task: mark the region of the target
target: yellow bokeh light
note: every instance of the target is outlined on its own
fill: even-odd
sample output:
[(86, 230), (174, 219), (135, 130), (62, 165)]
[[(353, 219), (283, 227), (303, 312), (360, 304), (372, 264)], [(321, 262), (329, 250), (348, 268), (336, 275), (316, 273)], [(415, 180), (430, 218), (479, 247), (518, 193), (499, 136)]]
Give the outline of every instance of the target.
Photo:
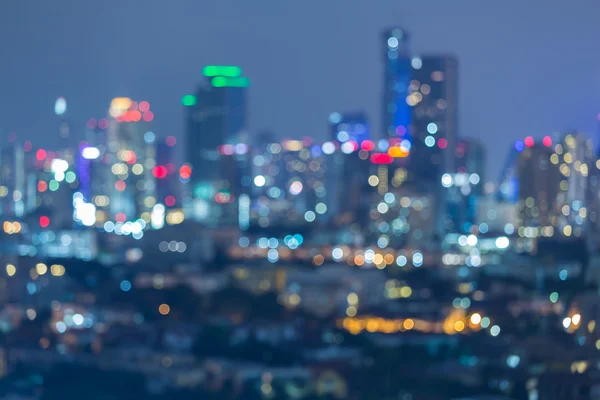
[(37, 265), (36, 263), (36, 271), (38, 275), (42, 275), (46, 274), (46, 273), (48, 269), (46, 265), (47, 264), (42, 263), (38, 263)]

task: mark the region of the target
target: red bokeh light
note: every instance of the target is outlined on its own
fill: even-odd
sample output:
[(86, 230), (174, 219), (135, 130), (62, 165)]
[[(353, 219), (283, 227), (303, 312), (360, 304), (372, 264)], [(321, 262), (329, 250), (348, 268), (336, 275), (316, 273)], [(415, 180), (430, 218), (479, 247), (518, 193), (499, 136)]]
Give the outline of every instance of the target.
[(98, 127), (101, 129), (106, 129), (108, 126), (108, 120), (105, 118), (103, 118), (98, 121)]
[(544, 146), (548, 147), (552, 146), (552, 138), (550, 136), (546, 136), (543, 138), (543, 142)]
[(37, 188), (39, 192), (45, 192), (47, 190), (48, 186), (46, 182), (44, 181), (39, 181), (37, 185)]
[(442, 138), (441, 137), (438, 141), (438, 144), (439, 148), (443, 149), (447, 148), (448, 144), (448, 141), (446, 139)]
[(46, 158), (47, 154), (45, 150), (43, 149), (38, 149), (36, 153), (36, 158), (38, 161), (42, 161)]
[(366, 140), (361, 143), (361, 148), (366, 151), (370, 151), (374, 149), (374, 142), (370, 140)]
[(152, 171), (154, 177), (159, 178), (157, 179), (162, 179), (166, 177), (168, 173), (168, 170), (166, 166), (158, 165), (160, 166), (155, 166)]
[(129, 109), (132, 110), (137, 110), (138, 108), (138, 103), (134, 101), (133, 100), (130, 104), (130, 105)]
[(142, 112), (148, 112), (150, 109), (150, 105), (147, 101), (143, 101), (139, 103), (139, 110)]
[(41, 228), (46, 228), (49, 226), (50, 222), (50, 221), (49, 217), (45, 216), (41, 216), (39, 219), (39, 223)]
[(119, 222), (124, 223), (126, 220), (126, 214), (122, 212), (120, 212), (116, 214), (115, 218), (117, 222)]
[(131, 111), (131, 119), (133, 122), (137, 122), (141, 120), (142, 115), (141, 115), (140, 111), (136, 110), (135, 111)]
[(174, 146), (176, 143), (176, 138), (173, 136), (168, 136), (165, 141), (168, 146)]
[(170, 207), (174, 206), (176, 202), (176, 198), (174, 196), (170, 195), (165, 198), (165, 205), (169, 206)]
[(179, 173), (181, 178), (185, 179), (189, 179), (191, 176), (192, 170), (190, 166), (188, 165), (184, 165), (180, 167)]
[(126, 182), (122, 180), (118, 180), (115, 184), (115, 186), (116, 190), (120, 191), (124, 191), (126, 188)]
[(29, 141), (25, 141), (23, 147), (25, 152), (28, 152), (32, 150), (32, 143)]
[(534, 145), (534, 139), (530, 136), (529, 136), (525, 138), (524, 141), (525, 146), (529, 147), (533, 147)]
[(170, 163), (166, 164), (166, 165), (168, 173), (169, 174), (173, 174), (175, 172), (175, 168), (174, 164)]
[(373, 153), (370, 158), (372, 163), (377, 164), (391, 164), (395, 158), (391, 157), (388, 153)]
[(154, 113), (150, 111), (143, 113), (143, 117), (144, 121), (149, 122), (153, 120), (154, 118)]

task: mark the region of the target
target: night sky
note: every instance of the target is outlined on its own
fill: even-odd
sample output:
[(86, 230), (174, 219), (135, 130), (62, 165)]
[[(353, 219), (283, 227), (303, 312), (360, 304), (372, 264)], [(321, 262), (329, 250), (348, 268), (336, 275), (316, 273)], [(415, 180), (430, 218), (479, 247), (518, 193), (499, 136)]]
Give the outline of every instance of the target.
[(174, 135), (183, 140), (183, 113), (180, 96), (193, 91), (205, 64), (239, 65), (250, 80), (250, 132), (266, 128), (283, 137), (314, 136), (325, 139), (329, 112), (365, 109), (379, 132), (381, 112), (382, 62), (380, 32), (386, 27), (398, 25), (411, 32), (413, 53), (456, 53), (460, 63), (459, 134), (484, 140), (489, 151), (488, 172), (496, 178), (512, 141), (527, 135), (538, 137), (567, 129), (579, 129), (591, 135), (597, 131), (596, 116), (600, 110), (600, 3), (596, 0), (512, 0), (499, 2), (467, 0), (396, 1), (386, 0), (318, 0), (304, 1), (276, 0), (125, 0), (39, 0), (33, 1), (1, 0), (0, 11), (0, 143), (5, 143), (9, 131), (34, 141), (34, 145), (51, 145), (57, 142), (58, 121), (52, 110), (57, 96), (66, 96), (71, 127), (81, 139), (86, 119), (105, 117), (110, 100), (117, 95), (149, 100), (156, 115), (155, 130), (160, 136)]

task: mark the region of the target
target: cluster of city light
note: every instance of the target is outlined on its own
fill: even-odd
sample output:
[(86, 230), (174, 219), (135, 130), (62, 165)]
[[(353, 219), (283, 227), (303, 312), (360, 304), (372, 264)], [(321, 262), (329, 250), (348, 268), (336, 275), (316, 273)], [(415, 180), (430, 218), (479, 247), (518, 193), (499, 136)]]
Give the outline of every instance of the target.
[(396, 280), (388, 280), (385, 285), (385, 296), (390, 299), (407, 298), (411, 297), (413, 291), (411, 287), (403, 283)]
[(180, 224), (185, 220), (185, 216), (183, 211), (181, 210), (171, 210), (167, 212), (165, 220), (168, 225), (176, 225)]
[(442, 176), (441, 181), (443, 187), (448, 188), (455, 186), (460, 188), (463, 195), (468, 195), (471, 191), (470, 186), (479, 184), (481, 179), (479, 175), (475, 173), (471, 174), (461, 173), (453, 174), (449, 174), (447, 173)]
[(288, 235), (283, 240), (283, 247), (280, 240), (273, 238), (259, 238), (253, 247), (247, 237), (240, 238), (238, 246), (234, 246), (229, 249), (229, 256), (235, 259), (242, 259), (261, 258), (268, 256), (267, 249), (277, 250), (281, 259), (312, 260), (314, 266), (318, 266), (331, 261), (338, 263), (343, 262), (350, 266), (367, 267), (375, 267), (379, 269), (384, 269), (391, 265), (399, 267), (411, 266), (416, 268), (431, 264), (431, 260), (425, 258), (422, 252), (418, 250), (395, 250), (387, 247), (383, 253), (370, 248), (362, 249), (353, 249), (348, 246), (323, 247), (317, 250), (317, 255), (313, 254), (307, 249), (297, 248), (303, 243), (302, 235)]
[(95, 225), (96, 221), (96, 207), (93, 203), (89, 203), (85, 201), (83, 196), (80, 192), (76, 192), (73, 196), (73, 205), (74, 209), (73, 218), (75, 221), (80, 223), (85, 226), (90, 227)]
[(12, 222), (8, 221), (4, 221), (3, 225), (3, 229), (4, 233), (9, 234), (17, 234), (21, 232), (22, 228), (22, 227), (21, 223), (16, 221)]
[(142, 120), (148, 122), (152, 121), (154, 118), (154, 114), (150, 109), (150, 104), (146, 101), (142, 101), (138, 103), (128, 98), (121, 97), (123, 98), (116, 98), (112, 100), (109, 111), (110, 116), (114, 118), (118, 122), (138, 122)]
[(480, 313), (474, 313), (470, 315), (466, 315), (464, 311), (457, 310), (452, 312), (442, 321), (429, 321), (415, 318), (393, 319), (371, 316), (345, 317), (337, 322), (338, 326), (346, 330), (350, 333), (356, 335), (364, 332), (369, 333), (374, 333), (393, 334), (402, 332), (415, 331), (426, 333), (431, 333), (452, 335), (457, 334), (464, 334), (478, 331), (489, 328), (489, 334), (492, 336), (498, 336), (501, 328), (497, 325), (491, 325), (490, 319), (486, 317), (482, 317)]
[(177, 252), (182, 253), (186, 251), (187, 247), (187, 246), (184, 242), (180, 242), (172, 240), (173, 241), (166, 242), (168, 241), (162, 241), (159, 245), (159, 250), (162, 252)]
[(117, 235), (124, 235), (126, 236), (131, 235), (133, 238), (138, 240), (142, 238), (144, 234), (143, 232), (147, 224), (143, 219), (139, 219), (134, 221), (119, 222), (115, 223), (111, 221), (106, 221), (103, 226), (105, 232), (110, 233), (114, 233)]
[[(364, 140), (360, 142), (349, 140), (345, 142), (333, 141), (328, 141), (321, 144), (314, 144), (310, 139), (302, 140), (287, 140), (280, 143), (272, 143), (266, 146), (267, 152), (271, 154), (278, 154), (282, 152), (300, 152), (305, 149), (310, 151), (311, 157), (318, 157), (324, 155), (331, 155), (339, 151), (345, 154), (349, 154), (357, 152), (360, 158), (364, 160), (370, 159), (374, 164), (391, 164), (395, 158), (404, 158), (409, 155), (411, 147), (411, 142), (406, 139), (392, 138), (394, 139), (383, 139), (376, 142), (369, 140)], [(241, 143), (236, 145), (230, 144), (225, 144), (217, 147), (219, 154), (223, 156), (239, 155), (248, 153), (249, 149), (246, 144)]]
[(92, 327), (96, 318), (92, 314), (80, 313), (75, 312), (73, 309), (67, 308), (63, 312), (62, 318), (58, 317), (54, 318), (53, 325), (56, 332), (60, 334), (64, 334), (67, 330), (72, 329), (78, 330), (83, 329), (88, 329)]
[[(60, 277), (65, 274), (66, 270), (64, 266), (60, 264), (52, 264), (49, 269), (45, 263), (37, 263), (34, 267), (29, 270), (29, 275), (32, 280), (36, 280), (41, 276), (46, 275), (50, 271), (51, 276)], [(12, 264), (6, 264), (6, 271), (8, 276), (13, 276), (17, 271), (16, 267)]]

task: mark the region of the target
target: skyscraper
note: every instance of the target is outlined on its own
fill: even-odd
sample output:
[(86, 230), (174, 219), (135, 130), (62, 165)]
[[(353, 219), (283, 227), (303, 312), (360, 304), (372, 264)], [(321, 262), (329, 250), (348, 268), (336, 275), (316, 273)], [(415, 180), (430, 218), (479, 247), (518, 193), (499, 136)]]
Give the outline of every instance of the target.
[[(560, 187), (556, 205), (558, 217), (556, 227), (560, 233), (566, 236), (582, 236), (586, 231), (588, 219), (595, 210), (598, 203), (597, 178), (593, 176), (595, 167), (594, 162), (592, 140), (579, 133), (568, 133), (563, 136), (562, 141), (554, 145), (554, 152), (550, 157), (550, 163), (558, 166), (561, 176)], [(547, 136), (543, 140), (548, 147), (552, 146), (551, 138)]]
[(446, 191), (447, 211), (448, 216), (452, 224), (448, 226), (454, 231), (469, 233), (472, 225), (476, 222), (478, 203), (481, 199), (483, 194), (483, 173), (485, 152), (482, 143), (474, 140), (460, 140), (457, 144), (455, 154), (455, 165), (456, 169), (454, 174), (445, 173), (442, 177), (442, 185), (450, 189)]
[(180, 172), (175, 169), (174, 152), (175, 138), (171, 136), (164, 140), (156, 143), (156, 161), (157, 165), (164, 172), (156, 181), (156, 185), (157, 201), (165, 205), (167, 209), (174, 208), (180, 208), (182, 200), (180, 190), (180, 180), (179, 182)]
[(107, 156), (110, 160), (110, 171), (107, 175), (108, 187), (110, 199), (110, 214), (119, 222), (131, 221), (144, 217), (149, 221), (149, 214), (156, 200), (155, 191), (155, 177), (157, 173), (155, 166), (155, 148), (147, 142), (148, 134), (154, 135), (150, 130), (150, 123), (155, 118), (148, 101), (135, 102), (128, 98), (116, 98), (111, 102), (110, 111), (111, 118), (109, 122), (107, 137)]
[(520, 142), (520, 153), (517, 162), (517, 173), (519, 185), (517, 208), (518, 216), (517, 225), (521, 236), (531, 237), (544, 236), (552, 236), (557, 220), (557, 202), (561, 181), (559, 167), (550, 160), (553, 152), (552, 147), (539, 143), (535, 143), (533, 138), (527, 137), (524, 142)]
[(67, 110), (67, 103), (65, 97), (59, 97), (55, 102), (54, 110), (55, 114), (61, 118), (61, 122), (59, 128), (59, 132), (58, 132), (60, 139), (61, 147), (64, 148), (68, 147), (69, 143), (68, 141), (70, 137), (70, 127), (68, 122), (67, 122), (65, 114)]
[(383, 126), (384, 136), (389, 137), (404, 137), (411, 133), (408, 131), (411, 121), (411, 111), (407, 101), (411, 72), (411, 67), (409, 53), (409, 38), (408, 33), (399, 28), (392, 28), (383, 32), (382, 38), (384, 61), (384, 80), (383, 107)]
[(453, 56), (437, 55), (413, 57), (411, 61), (412, 71), (412, 77), (409, 88), (409, 95), (406, 100), (412, 108), (412, 115), (411, 132), (413, 136), (409, 166), (410, 173), (414, 174), (414, 179), (439, 182), (440, 176), (444, 173), (451, 173), (455, 170), (454, 166), (457, 130), (457, 104), (458, 100), (457, 91), (458, 67), (457, 59)]
[[(242, 177), (238, 168), (231, 165), (232, 160), (242, 162), (248, 146), (240, 143), (245, 141), (243, 136), (247, 127), (247, 106), (246, 97), (249, 80), (241, 75), (241, 68), (233, 66), (208, 66), (203, 69), (204, 80), (198, 88), (195, 95), (187, 95), (182, 98), (183, 105), (187, 107), (186, 160), (192, 168), (191, 182), (196, 211), (204, 217), (212, 216), (215, 221), (221, 218), (218, 214), (230, 205), (229, 200), (224, 205), (222, 199), (233, 199), (237, 194), (232, 192), (233, 186), (238, 187)], [(235, 154), (240, 157), (220, 157), (226, 153)]]

